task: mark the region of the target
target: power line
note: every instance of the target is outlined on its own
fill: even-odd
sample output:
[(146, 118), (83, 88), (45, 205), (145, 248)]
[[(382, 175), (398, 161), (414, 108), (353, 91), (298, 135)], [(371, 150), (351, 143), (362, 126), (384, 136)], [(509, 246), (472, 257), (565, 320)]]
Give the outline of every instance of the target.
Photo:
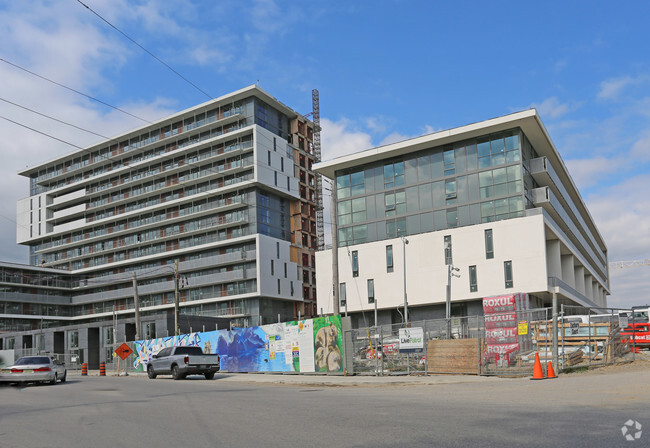
[(214, 99), (214, 98), (196, 85), (155, 55), (133, 39), (103, 17), (91, 8), (79, 0), (76, 0), (103, 21), (136, 45), (170, 70), (177, 75), (186, 82), (202, 93), (210, 99)]
[(25, 125), (10, 119), (3, 116), (0, 116), (0, 118), (4, 119), (10, 122), (25, 128), (43, 135), (63, 143), (72, 146), (81, 150), (85, 149), (81, 147), (74, 144), (58, 138), (38, 130)]
[(21, 105), (10, 101), (0, 97), (0, 100), (33, 113), (44, 117), (63, 124), (67, 125), (82, 131), (95, 135), (108, 140), (113, 140), (109, 137), (107, 137), (89, 130), (80, 127), (70, 123), (60, 120), (48, 115), (44, 114)]
[(19, 69), (32, 75), (51, 83), (68, 90), (83, 96), (118, 111), (149, 124), (154, 124), (147, 120), (137, 116), (117, 107), (89, 95), (81, 92), (57, 82), (33, 72), (18, 65), (8, 61), (0, 57), (0, 61)]

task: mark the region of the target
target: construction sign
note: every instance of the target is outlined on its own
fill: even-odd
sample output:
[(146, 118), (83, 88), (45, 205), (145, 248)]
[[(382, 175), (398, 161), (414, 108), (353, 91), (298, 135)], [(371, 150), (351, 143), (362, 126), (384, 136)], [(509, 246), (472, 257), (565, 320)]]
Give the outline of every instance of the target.
[(519, 321), (518, 324), (518, 335), (527, 335), (529, 332), (528, 325), (528, 321)]
[(126, 343), (124, 343), (116, 349), (115, 352), (122, 360), (124, 360), (130, 355), (134, 352), (133, 351)]

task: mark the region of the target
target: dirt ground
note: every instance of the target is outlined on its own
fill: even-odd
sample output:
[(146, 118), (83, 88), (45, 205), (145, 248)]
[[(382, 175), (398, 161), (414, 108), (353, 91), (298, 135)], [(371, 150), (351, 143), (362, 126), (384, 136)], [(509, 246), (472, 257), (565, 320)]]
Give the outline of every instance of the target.
[(566, 375), (600, 375), (604, 374), (628, 372), (639, 371), (650, 371), (650, 351), (646, 350), (640, 353), (636, 353), (634, 357), (630, 354), (621, 362), (603, 366), (593, 366), (589, 368), (579, 367), (573, 370), (569, 370), (562, 373)]

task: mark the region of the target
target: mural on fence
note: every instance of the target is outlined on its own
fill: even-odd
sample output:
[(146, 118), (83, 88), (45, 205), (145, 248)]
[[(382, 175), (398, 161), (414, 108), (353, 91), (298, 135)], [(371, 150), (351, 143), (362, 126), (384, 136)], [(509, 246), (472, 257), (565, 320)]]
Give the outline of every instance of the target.
[(138, 371), (144, 371), (151, 356), (157, 353), (163, 348), (176, 345), (190, 345), (201, 346), (205, 353), (219, 353), (221, 362), (220, 370), (231, 372), (340, 372), (343, 368), (341, 319), (339, 315), (246, 328), (195, 333), (143, 341), (135, 341), (134, 346), (135, 350), (134, 369)]

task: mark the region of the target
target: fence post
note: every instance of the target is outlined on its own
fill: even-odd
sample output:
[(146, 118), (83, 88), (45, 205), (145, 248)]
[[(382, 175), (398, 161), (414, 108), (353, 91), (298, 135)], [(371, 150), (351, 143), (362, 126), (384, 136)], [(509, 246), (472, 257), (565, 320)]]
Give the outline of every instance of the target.
[(553, 336), (552, 340), (553, 342), (552, 353), (554, 370), (558, 372), (558, 327), (558, 308), (557, 291), (554, 291), (552, 298), (552, 310), (553, 326), (552, 324), (553, 332)]
[(588, 365), (591, 366), (592, 357), (594, 356), (594, 352), (592, 348), (591, 339), (591, 309), (588, 309), (588, 345), (590, 353), (590, 355), (588, 358)]
[(423, 323), (424, 341), (425, 346), (424, 349), (425, 362), (424, 363), (424, 372), (425, 376), (428, 376), (428, 335), (426, 321), (427, 323), (426, 319)]
[(564, 325), (564, 304), (562, 304), (562, 311), (560, 312), (562, 316), (562, 369), (564, 369), (564, 363), (565, 365), (564, 356), (566, 355), (566, 351), (564, 347), (564, 334), (566, 333), (566, 329)]

